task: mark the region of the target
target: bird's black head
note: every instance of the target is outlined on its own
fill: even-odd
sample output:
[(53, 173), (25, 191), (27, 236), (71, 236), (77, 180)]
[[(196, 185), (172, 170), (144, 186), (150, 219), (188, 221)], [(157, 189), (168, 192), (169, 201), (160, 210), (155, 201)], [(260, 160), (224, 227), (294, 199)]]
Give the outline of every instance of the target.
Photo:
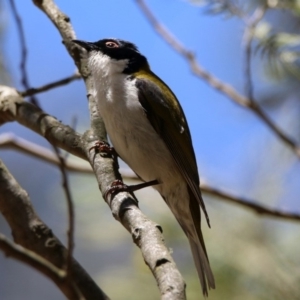
[(133, 43), (126, 41), (118, 39), (103, 39), (96, 42), (88, 42), (80, 40), (74, 40), (72, 41), (85, 49), (89, 52), (93, 51), (97, 51), (102, 53), (108, 56), (113, 59), (118, 60), (128, 60), (128, 64), (126, 68), (123, 73), (130, 74), (138, 71), (143, 68), (149, 68), (146, 58), (138, 51), (137, 47)]

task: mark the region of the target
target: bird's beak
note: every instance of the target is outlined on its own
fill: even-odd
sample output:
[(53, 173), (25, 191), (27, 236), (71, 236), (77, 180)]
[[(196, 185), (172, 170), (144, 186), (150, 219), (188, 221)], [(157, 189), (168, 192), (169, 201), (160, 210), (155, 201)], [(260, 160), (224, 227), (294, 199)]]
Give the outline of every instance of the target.
[(96, 50), (97, 47), (96, 47), (94, 43), (84, 41), (80, 40), (73, 40), (71, 41), (82, 47), (88, 51)]

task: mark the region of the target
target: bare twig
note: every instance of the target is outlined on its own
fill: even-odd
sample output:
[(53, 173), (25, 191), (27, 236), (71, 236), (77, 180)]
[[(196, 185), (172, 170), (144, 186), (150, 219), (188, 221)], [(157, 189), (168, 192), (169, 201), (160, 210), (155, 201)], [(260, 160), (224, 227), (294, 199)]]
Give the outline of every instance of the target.
[[(30, 89), (30, 86), (26, 67), (27, 61), (27, 50), (25, 36), (22, 21), (18, 13), (14, 0), (9, 0), (10, 3), (13, 15), (16, 23), (20, 41), (21, 51), (21, 61), (20, 65), (21, 75), (21, 82), (23, 86), (26, 90)], [(32, 95), (30, 98), (30, 102), (36, 105), (37, 106), (39, 106), (38, 100)]]
[(75, 228), (74, 221), (75, 218), (74, 213), (74, 207), (67, 175), (65, 158), (61, 155), (60, 150), (55, 146), (53, 146), (53, 148), (59, 161), (58, 165), (62, 176), (62, 182), (63, 190), (64, 190), (67, 202), (68, 214), (68, 232), (67, 230), (68, 242), (66, 263), (66, 267), (68, 278), (68, 280), (71, 280), (72, 276), (72, 260), (74, 245), (74, 232)]
[[(261, 215), (278, 218), (280, 219), (294, 221), (300, 221), (300, 214), (285, 212), (281, 210), (270, 208), (259, 203), (253, 199), (249, 199), (226, 192), (205, 184), (203, 179), (200, 186), (202, 191), (223, 201), (227, 201), (233, 203), (257, 213)], [(6, 148), (15, 149), (47, 162), (51, 164), (58, 165), (59, 163), (56, 155), (48, 149), (11, 134), (2, 134), (0, 137), (0, 149)], [(86, 174), (93, 174), (93, 170), (89, 165), (82, 163), (67, 161), (65, 161), (65, 167), (68, 171)], [(120, 169), (119, 171), (124, 179), (140, 181), (138, 177), (129, 169)]]
[(81, 294), (76, 286), (72, 283), (68, 283), (66, 279), (66, 272), (63, 270), (58, 268), (51, 263), (35, 253), (31, 251), (13, 243), (7, 239), (4, 235), (0, 234), (0, 248), (7, 256), (12, 257), (30, 266), (39, 271), (48, 277), (60, 287), (60, 289), (63, 289), (67, 295), (69, 299), (77, 299), (83, 300), (84, 298)]
[(260, 215), (276, 218), (284, 220), (295, 221), (300, 221), (300, 213), (293, 213), (285, 212), (281, 210), (270, 208), (264, 205), (258, 203), (257, 201), (248, 199), (238, 196), (232, 194), (212, 187), (201, 183), (200, 187), (203, 192), (213, 196), (222, 201), (227, 201), (238, 205), (242, 207), (250, 210)]
[(20, 91), (20, 95), (24, 97), (31, 96), (38, 93), (42, 93), (47, 91), (61, 86), (66, 85), (74, 81), (82, 78), (80, 74), (78, 73), (76, 73), (68, 77), (62, 79), (45, 85), (37, 88), (31, 88), (25, 91), (21, 92)]
[(170, 46), (187, 60), (191, 69), (195, 75), (204, 80), (211, 86), (238, 104), (245, 107), (249, 108), (270, 130), (296, 154), (299, 159), (300, 157), (300, 148), (294, 140), (288, 136), (276, 125), (272, 121), (257, 103), (251, 102), (250, 99), (240, 94), (230, 85), (222, 81), (205, 70), (197, 61), (195, 56), (191, 51), (186, 48), (163, 26), (155, 17), (143, 0), (135, 0), (150, 23), (153, 27), (158, 33)]

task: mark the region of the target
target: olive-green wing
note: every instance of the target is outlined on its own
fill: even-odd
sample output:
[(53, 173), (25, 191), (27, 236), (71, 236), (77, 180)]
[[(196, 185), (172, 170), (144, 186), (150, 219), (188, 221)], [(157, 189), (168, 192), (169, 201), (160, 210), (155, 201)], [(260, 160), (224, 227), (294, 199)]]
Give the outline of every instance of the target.
[(136, 76), (136, 86), (138, 89), (138, 94), (139, 100), (144, 109), (148, 119), (158, 134), (164, 141), (181, 173), (185, 179), (192, 193), (196, 198), (206, 217), (207, 223), (210, 226), (208, 217), (199, 186), (199, 178), (195, 156), (190, 133), (186, 119), (182, 109), (176, 97), (165, 83), (160, 80), (153, 72), (150, 80), (145, 76)]

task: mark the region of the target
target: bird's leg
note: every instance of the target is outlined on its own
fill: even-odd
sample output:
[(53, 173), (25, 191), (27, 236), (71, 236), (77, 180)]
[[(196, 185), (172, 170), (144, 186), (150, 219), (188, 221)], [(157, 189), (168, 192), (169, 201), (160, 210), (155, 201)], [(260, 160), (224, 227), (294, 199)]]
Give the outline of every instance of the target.
[(143, 188), (159, 184), (159, 182), (158, 180), (154, 180), (142, 183), (134, 185), (127, 186), (129, 185), (124, 184), (122, 180), (116, 179), (118, 180), (114, 180), (110, 186), (111, 187), (108, 187), (104, 194), (104, 198), (107, 203), (107, 201), (109, 196), (115, 193), (116, 192), (120, 192), (122, 191), (126, 192), (133, 193), (133, 192)]

